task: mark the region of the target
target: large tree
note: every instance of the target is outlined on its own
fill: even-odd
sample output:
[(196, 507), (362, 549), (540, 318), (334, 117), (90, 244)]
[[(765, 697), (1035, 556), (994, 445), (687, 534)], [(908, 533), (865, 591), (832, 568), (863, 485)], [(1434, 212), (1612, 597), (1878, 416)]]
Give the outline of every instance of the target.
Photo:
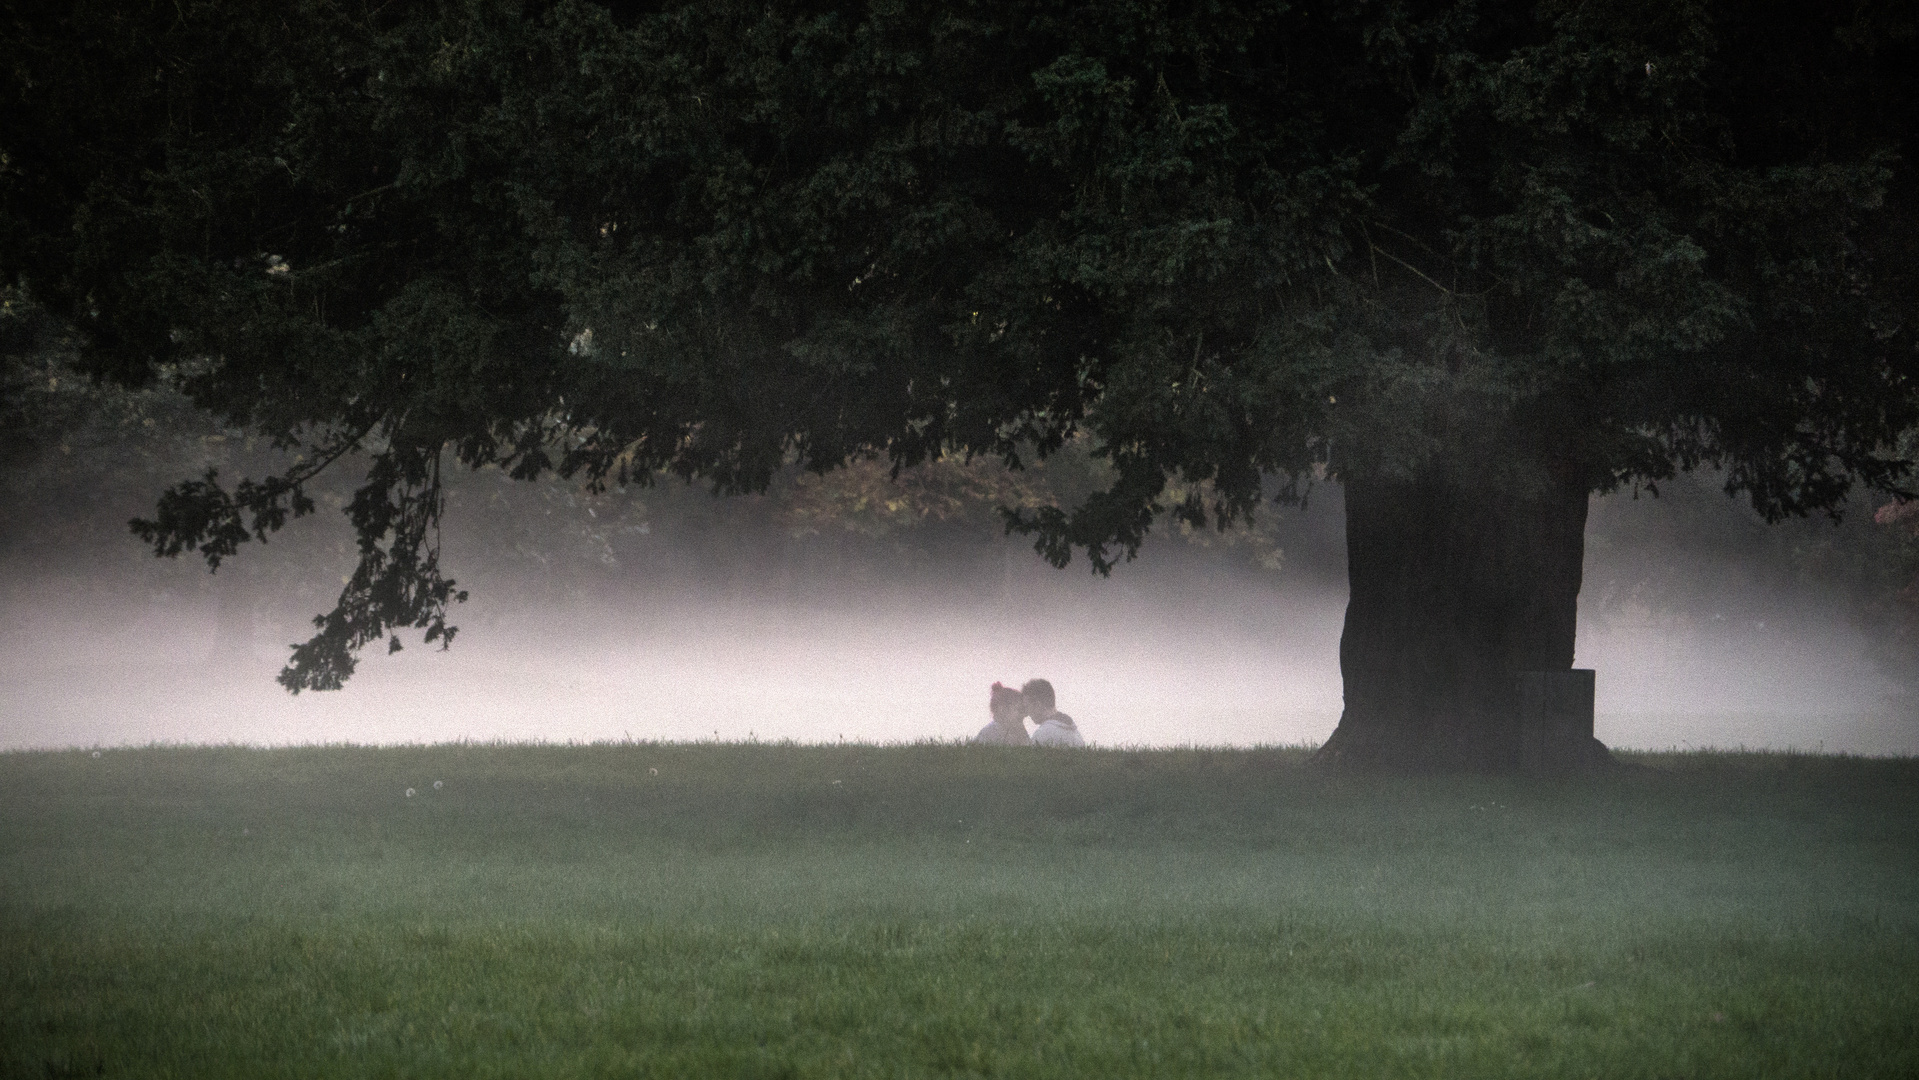
[(1914, 25), (1899, 7), (1730, 2), (898, 3), (516, 3), (116, 3), (13, 7), (1, 135), (4, 271), (88, 333), (95, 370), (125, 381), (170, 377), (222, 417), (305, 449), (293, 472), (228, 488), (213, 476), (176, 486), (139, 530), (163, 555), (197, 548), (215, 562), (307, 510), (304, 481), (352, 450), (374, 463), (349, 511), (361, 537), (361, 567), (281, 678), (290, 689), (339, 686), (360, 647), (410, 625), (441, 638), (453, 591), (434, 548), (443, 461), (644, 481), (662, 472), (753, 491), (790, 462), (821, 471), (874, 455), (908, 468), (942, 452), (1025, 459), (1087, 432), (1115, 480), (1077, 505), (1008, 515), (1057, 564), (1081, 551), (1100, 572), (1134, 553), (1156, 519), (1226, 524), (1329, 478), (1345, 487), (1352, 595), (1341, 652), (1348, 708), (1324, 755), (1340, 762), (1427, 767), (1512, 768), (1514, 672), (1570, 667), (1588, 495), (1710, 465), (1769, 518), (1841, 509), (1857, 486), (1899, 491), (1909, 467), (1891, 448), (1919, 416), (1914, 329), (1914, 185), (1898, 144), (1913, 128)]

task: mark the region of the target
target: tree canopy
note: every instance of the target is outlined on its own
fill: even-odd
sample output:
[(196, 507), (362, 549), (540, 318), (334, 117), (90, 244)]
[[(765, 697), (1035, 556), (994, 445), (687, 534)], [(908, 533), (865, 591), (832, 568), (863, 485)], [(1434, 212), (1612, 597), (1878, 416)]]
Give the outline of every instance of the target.
[(198, 549), (214, 562), (312, 508), (303, 484), (349, 451), (374, 462), (348, 511), (360, 535), (361, 567), (281, 679), (291, 689), (339, 686), (358, 648), (409, 625), (441, 638), (456, 589), (440, 572), (434, 541), (442, 461), (643, 482), (664, 470), (731, 492), (758, 490), (789, 461), (819, 471), (874, 457), (905, 467), (948, 453), (1025, 461), (1085, 432), (1113, 480), (1075, 505), (1008, 513), (1057, 564), (1082, 551), (1097, 570), (1133, 553), (1160, 514), (1191, 525), (1231, 523), (1322, 478), (1419, 483), (1451, 500), (1563, 482), (1598, 492), (1709, 464), (1768, 518), (1839, 509), (1857, 486), (1900, 492), (1910, 467), (1894, 447), (1919, 416), (1913, 176), (1915, 22), (1899, 7), (1695, 2), (887, 3), (294, 2), (270, 8), (219, 1), (81, 3), (11, 8), (0, 166), (0, 271), (85, 332), (91, 369), (130, 384), (169, 378), (225, 420), (302, 449), (293, 471), (229, 488), (213, 475), (177, 486), (139, 532), (163, 554)]

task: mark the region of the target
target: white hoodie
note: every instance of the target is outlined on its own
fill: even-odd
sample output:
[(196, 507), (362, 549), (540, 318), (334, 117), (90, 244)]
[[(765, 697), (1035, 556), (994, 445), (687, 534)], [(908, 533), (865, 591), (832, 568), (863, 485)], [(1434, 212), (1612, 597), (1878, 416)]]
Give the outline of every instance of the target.
[(1055, 712), (1044, 720), (1039, 722), (1032, 733), (1031, 738), (1034, 745), (1061, 747), (1085, 747), (1085, 742), (1071, 717), (1063, 713)]

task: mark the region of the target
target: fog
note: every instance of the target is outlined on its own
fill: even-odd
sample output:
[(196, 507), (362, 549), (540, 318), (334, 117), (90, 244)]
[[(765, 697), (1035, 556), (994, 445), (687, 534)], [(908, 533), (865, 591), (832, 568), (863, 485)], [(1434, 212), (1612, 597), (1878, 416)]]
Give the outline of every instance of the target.
[[(987, 685), (1045, 676), (1095, 746), (1300, 744), (1323, 741), (1340, 716), (1338, 642), (1345, 598), (1336, 491), (1290, 522), (1285, 564), (1275, 572), (1171, 540), (1158, 541), (1107, 579), (1044, 565), (1019, 541), (977, 538), (956, 558), (832, 560), (817, 556), (855, 538), (808, 537), (809, 558), (767, 573), (751, 543), (724, 549), (662, 528), (632, 542), (675, 551), (609, 557), (594, 574), (553, 584), (530, 562), (495, 558), (472, 520), (450, 519), (445, 559), (474, 599), (454, 611), (461, 632), (450, 651), (419, 645), (416, 632), (396, 656), (371, 648), (346, 690), (290, 696), (272, 678), (347, 568), (336, 525), (298, 522), (308, 538), (245, 551), (222, 573), (144, 558), (131, 538), (111, 564), (76, 567), (45, 553), (10, 557), (0, 619), (0, 748), (215, 742), (270, 745), (328, 742), (719, 740), (888, 742), (969, 737), (986, 721)], [(1670, 500), (1598, 499), (1594, 526), (1608, 542), (1589, 544), (1577, 664), (1598, 669), (1598, 736), (1623, 748), (1743, 747), (1876, 754), (1919, 753), (1919, 729), (1859, 628), (1815, 589), (1784, 590), (1750, 573), (1709, 581), (1671, 605), (1642, 597), (1650, 564), (1691, 580), (1703, 577), (1669, 534)]]
[(1099, 582), (1080, 570), (1056, 573), (1026, 552), (1015, 596), (973, 593), (942, 584), (845, 585), (829, 597), (738, 597), (692, 587), (619, 590), (569, 603), (514, 601), (506, 583), (473, 579), (474, 599), (457, 611), (462, 632), (449, 652), (417, 646), (392, 656), (372, 649), (344, 691), (289, 696), (272, 680), (284, 656), (274, 645), (298, 635), (297, 608), (251, 625), (241, 648), (219, 630), (218, 599), (173, 597), (131, 611), (114, 604), (64, 605), (57, 589), (40, 589), (8, 614), (0, 672), (0, 746), (83, 745), (169, 741), (275, 743), (328, 741), (719, 739), (892, 741), (969, 736), (986, 721), (987, 684), (1046, 676), (1059, 687), (1061, 702), (1101, 744), (1297, 742), (1322, 739), (1338, 716), (1339, 598), (1320, 590), (1236, 588), (1187, 575), (1127, 573)]

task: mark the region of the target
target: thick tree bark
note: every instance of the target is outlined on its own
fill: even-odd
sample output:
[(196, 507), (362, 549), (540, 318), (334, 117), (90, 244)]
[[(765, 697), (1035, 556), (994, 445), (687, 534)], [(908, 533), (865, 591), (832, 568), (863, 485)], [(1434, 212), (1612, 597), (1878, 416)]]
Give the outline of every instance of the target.
[[(1558, 477), (1523, 495), (1412, 481), (1347, 479), (1345, 496), (1351, 593), (1340, 650), (1346, 707), (1339, 727), (1319, 754), (1323, 764), (1422, 771), (1517, 771), (1521, 766), (1517, 671), (1569, 671), (1573, 662), (1577, 597), (1580, 591), (1588, 489), (1582, 478)], [(1595, 765), (1611, 761), (1603, 746), (1584, 735), (1580, 746), (1558, 748), (1558, 761)]]

